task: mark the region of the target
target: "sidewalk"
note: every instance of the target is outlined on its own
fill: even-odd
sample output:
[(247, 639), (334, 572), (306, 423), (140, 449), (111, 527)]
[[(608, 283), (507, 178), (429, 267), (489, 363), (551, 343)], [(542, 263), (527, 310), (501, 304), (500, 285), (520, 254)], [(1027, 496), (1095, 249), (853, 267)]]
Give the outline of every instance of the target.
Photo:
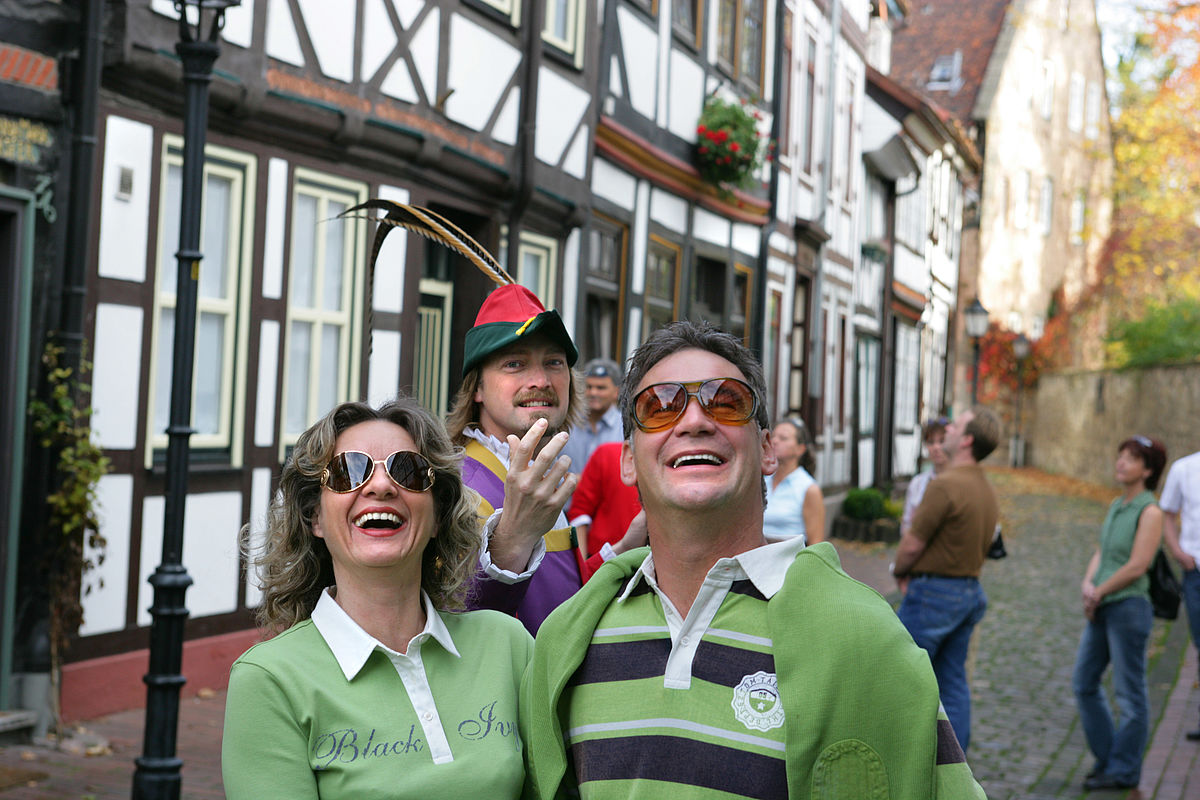
[[(971, 665), (975, 720), (969, 762), (991, 800), (1041, 800), (1084, 797), (1123, 800), (1182, 800), (1200, 798), (1200, 743), (1186, 741), (1183, 734), (1200, 720), (1196, 651), (1189, 643), (1184, 616), (1172, 623), (1157, 622), (1152, 636), (1149, 674), (1152, 736), (1138, 791), (1083, 793), (1081, 783), (1091, 761), (1079, 727), (1069, 680), (1081, 627), (1077, 596), (1079, 578), (1092, 548), (1107, 504), (1096, 498), (1067, 496), (1059, 482), (1050, 490), (1044, 477), (1032, 471), (993, 470), (990, 474), (1000, 495), (1008, 559), (986, 566), (983, 582), (990, 599), (989, 610), (975, 637)], [(135, 759), (141, 752), (144, 711), (137, 709), (94, 720), (84, 725), (90, 735), (107, 743), (108, 750), (92, 756), (27, 746), (0, 748), (0, 800), (123, 800), (130, 796)], [(183, 798), (222, 798), (219, 755), (225, 692), (206, 692), (181, 702), (177, 753), (183, 761)], [(847, 572), (896, 601), (895, 588), (887, 569), (894, 548), (835, 541)]]

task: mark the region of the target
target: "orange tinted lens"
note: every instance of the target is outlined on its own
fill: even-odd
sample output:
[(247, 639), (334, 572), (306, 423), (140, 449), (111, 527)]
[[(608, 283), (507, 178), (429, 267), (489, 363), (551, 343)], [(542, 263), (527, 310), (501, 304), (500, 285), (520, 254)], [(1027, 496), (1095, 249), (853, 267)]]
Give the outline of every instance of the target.
[(688, 395), (685, 388), (679, 383), (663, 383), (649, 386), (636, 396), (634, 407), (634, 417), (642, 429), (648, 431), (659, 430), (672, 424), (681, 414), (687, 401)]
[(704, 382), (700, 387), (698, 394), (702, 405), (714, 420), (726, 424), (747, 422), (753, 415), (755, 406), (753, 393), (747, 385), (732, 379), (715, 379)]
[(366, 454), (355, 451), (348, 451), (335, 455), (329, 464), (327, 470), (326, 486), (335, 492), (343, 493), (352, 491), (368, 481), (373, 468), (373, 462)]

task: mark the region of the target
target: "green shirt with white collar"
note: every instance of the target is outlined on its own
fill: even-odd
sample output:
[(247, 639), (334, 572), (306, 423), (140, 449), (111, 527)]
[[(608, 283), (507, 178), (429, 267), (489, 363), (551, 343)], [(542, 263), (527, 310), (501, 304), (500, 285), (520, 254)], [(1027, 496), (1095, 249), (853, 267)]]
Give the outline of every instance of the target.
[(532, 651), (532, 640), (519, 621), (496, 611), (439, 614), (425, 598), (427, 626), (400, 655), (368, 636), (325, 592), (311, 618), (248, 650), (233, 664), (229, 684), (222, 749), (222, 773), (228, 799), (273, 798), (458, 798), (463, 797), (516, 798), (524, 782), (521, 741), (516, 726), (518, 686)]

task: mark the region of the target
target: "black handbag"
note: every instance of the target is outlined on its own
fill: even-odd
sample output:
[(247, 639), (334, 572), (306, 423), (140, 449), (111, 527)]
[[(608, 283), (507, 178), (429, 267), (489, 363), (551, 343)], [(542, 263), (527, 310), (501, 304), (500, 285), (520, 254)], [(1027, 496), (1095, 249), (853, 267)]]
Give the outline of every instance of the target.
[(994, 536), (989, 549), (986, 554), (986, 558), (996, 560), (1005, 558), (1007, 553), (1001, 533), (1001, 527), (997, 525), (994, 532)]
[(1172, 568), (1165, 552), (1160, 547), (1147, 573), (1149, 580), (1149, 593), (1155, 617), (1167, 620), (1177, 619), (1181, 596), (1181, 585)]

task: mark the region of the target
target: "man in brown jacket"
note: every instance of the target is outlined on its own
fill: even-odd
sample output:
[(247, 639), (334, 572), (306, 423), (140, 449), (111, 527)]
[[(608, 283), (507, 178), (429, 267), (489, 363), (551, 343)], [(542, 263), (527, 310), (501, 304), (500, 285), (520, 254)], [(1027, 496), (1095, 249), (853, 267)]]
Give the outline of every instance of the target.
[(986, 612), (987, 598), (978, 579), (998, 520), (998, 501), (979, 464), (995, 448), (1001, 433), (1001, 422), (992, 410), (977, 405), (947, 425), (943, 449), (949, 457), (948, 467), (929, 484), (909, 530), (904, 533), (898, 547), (893, 571), (904, 597), (898, 615), (917, 643), (928, 652), (939, 686), (942, 702), (964, 752), (970, 740), (970, 692), (965, 669), (971, 633)]

